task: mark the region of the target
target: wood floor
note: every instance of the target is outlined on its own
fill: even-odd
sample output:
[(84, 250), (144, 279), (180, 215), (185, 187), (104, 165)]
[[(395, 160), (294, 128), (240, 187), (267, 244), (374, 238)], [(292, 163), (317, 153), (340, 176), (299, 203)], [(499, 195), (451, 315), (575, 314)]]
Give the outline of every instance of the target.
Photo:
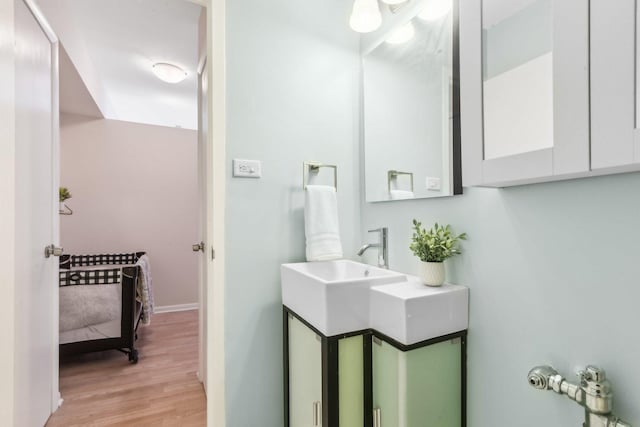
[(47, 427), (100, 426), (165, 426), (198, 427), (206, 425), (206, 402), (202, 386), (196, 376), (198, 361), (198, 311), (189, 311), (154, 315), (150, 326), (140, 326), (137, 344), (140, 355), (138, 364), (129, 364), (126, 355), (116, 351), (103, 352), (80, 356), (60, 362), (60, 389), (64, 402), (60, 409), (48, 420)]

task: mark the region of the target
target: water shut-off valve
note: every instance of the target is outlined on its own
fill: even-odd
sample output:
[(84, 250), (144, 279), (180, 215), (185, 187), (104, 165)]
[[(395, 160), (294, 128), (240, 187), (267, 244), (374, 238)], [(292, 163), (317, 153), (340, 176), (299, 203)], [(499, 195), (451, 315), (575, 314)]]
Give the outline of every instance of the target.
[(606, 374), (604, 370), (594, 366), (587, 366), (584, 371), (579, 371), (580, 384), (573, 384), (569, 382), (550, 366), (539, 366), (532, 369), (528, 375), (528, 383), (536, 389), (545, 390), (552, 390), (559, 394), (564, 394), (585, 408), (585, 422), (582, 427), (630, 427), (632, 426), (612, 415), (613, 399), (610, 383), (606, 378)]

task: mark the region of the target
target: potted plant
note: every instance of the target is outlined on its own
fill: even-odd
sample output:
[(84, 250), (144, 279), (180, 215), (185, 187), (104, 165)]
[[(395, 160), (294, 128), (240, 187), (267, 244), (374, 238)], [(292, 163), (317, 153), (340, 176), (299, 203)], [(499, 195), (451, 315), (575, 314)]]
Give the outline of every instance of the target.
[(461, 253), (458, 247), (459, 241), (466, 239), (466, 234), (463, 233), (456, 236), (453, 232), (450, 225), (442, 226), (436, 223), (429, 231), (422, 228), (422, 224), (413, 218), (413, 234), (410, 249), (421, 261), (420, 276), (424, 284), (430, 286), (441, 286), (444, 282), (445, 278), (444, 261), (449, 258)]
[(60, 187), (59, 190), (59, 208), (62, 212), (64, 210), (65, 206), (64, 202), (72, 197), (71, 193), (69, 191), (66, 187)]

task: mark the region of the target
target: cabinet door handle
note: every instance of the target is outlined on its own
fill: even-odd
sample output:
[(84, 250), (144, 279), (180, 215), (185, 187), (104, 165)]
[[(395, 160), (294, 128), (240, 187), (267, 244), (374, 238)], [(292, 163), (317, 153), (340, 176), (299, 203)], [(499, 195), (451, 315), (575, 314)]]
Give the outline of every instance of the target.
[(313, 403), (313, 426), (315, 427), (319, 427), (321, 424), (321, 401), (317, 401)]
[(382, 427), (381, 424), (381, 409), (379, 408), (375, 408), (373, 411), (373, 427)]

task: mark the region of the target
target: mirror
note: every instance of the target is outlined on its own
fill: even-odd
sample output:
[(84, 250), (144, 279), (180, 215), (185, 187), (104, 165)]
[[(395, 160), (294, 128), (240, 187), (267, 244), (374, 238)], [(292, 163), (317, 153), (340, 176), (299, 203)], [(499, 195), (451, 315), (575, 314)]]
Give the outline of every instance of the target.
[(483, 80), (484, 160), (515, 155), (553, 147), (553, 39), (552, 0), (482, 0)]
[(440, 197), (462, 193), (460, 159), (459, 79), (457, 0), (426, 0), (417, 2), (408, 2), (398, 10), (386, 14), (385, 19), (396, 19), (379, 43), (363, 56), (364, 163), (366, 202), (406, 199)]

